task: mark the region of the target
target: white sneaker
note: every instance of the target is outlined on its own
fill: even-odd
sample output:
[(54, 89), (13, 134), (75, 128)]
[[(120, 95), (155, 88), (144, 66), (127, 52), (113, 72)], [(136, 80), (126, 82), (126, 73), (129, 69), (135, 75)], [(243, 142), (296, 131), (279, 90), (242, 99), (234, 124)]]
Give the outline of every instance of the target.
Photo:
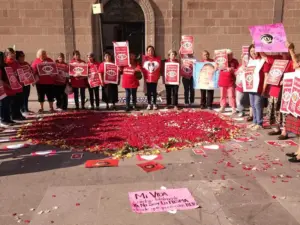
[(249, 129), (251, 129), (257, 125), (253, 123), (252, 123), (246, 127)]
[(153, 110), (157, 110), (158, 108), (157, 104), (156, 106), (155, 104), (153, 107)]
[(256, 125), (250, 129), (253, 131), (261, 130), (264, 128), (260, 125)]
[(146, 109), (147, 110), (151, 110), (152, 107), (149, 103)]

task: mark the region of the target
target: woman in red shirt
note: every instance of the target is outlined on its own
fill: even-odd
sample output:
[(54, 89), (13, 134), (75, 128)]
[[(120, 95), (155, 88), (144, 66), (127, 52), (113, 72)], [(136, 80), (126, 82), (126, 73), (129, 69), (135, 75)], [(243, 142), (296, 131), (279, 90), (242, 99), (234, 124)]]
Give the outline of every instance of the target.
[[(109, 103), (113, 104), (112, 105), (112, 109), (115, 110), (116, 110), (115, 102), (116, 104), (118, 101), (118, 84), (113, 84), (111, 83), (107, 84), (103, 83), (102, 92), (102, 101), (106, 103), (106, 109), (109, 109)], [(101, 63), (99, 67), (99, 71), (101, 74), (101, 76), (104, 83), (104, 64), (107, 63), (111, 63), (112, 61), (112, 57), (110, 53), (109, 52), (105, 52), (107, 53), (104, 53), (104, 62)]]
[[(16, 93), (12, 99), (11, 109), (12, 111), (12, 119), (15, 120), (24, 120), (26, 119), (23, 115), (22, 116), (21, 109), (23, 105), (23, 88), (21, 85), (19, 89), (15, 89), (14, 92)], [(22, 85), (20, 82), (19, 78), (17, 75), (17, 69), (21, 68), (20, 67), (19, 63), (16, 60), (16, 56), (15, 51), (11, 48), (7, 48), (5, 51), (5, 62), (7, 66), (12, 68), (14, 72), (18, 82), (19, 83)]]
[(59, 53), (57, 60), (55, 61), (59, 72), (54, 78), (54, 82), (55, 82), (54, 86), (55, 90), (55, 95), (57, 110), (67, 110), (68, 104), (68, 97), (66, 93), (65, 94), (65, 90), (68, 80), (67, 76), (68, 78), (69, 67), (67, 63), (65, 61), (65, 56), (63, 53)]
[(125, 88), (126, 94), (126, 112), (130, 111), (130, 106), (131, 96), (132, 96), (133, 108), (134, 110), (138, 109), (136, 108), (137, 98), (137, 90), (139, 86), (139, 81), (137, 77), (137, 73), (141, 75), (141, 68), (138, 64), (136, 60), (136, 56), (134, 53), (130, 53), (130, 65), (123, 68), (122, 81), (122, 87)]
[[(89, 89), (88, 87), (90, 100), (91, 107), (92, 111), (95, 107), (94, 104), (94, 99), (96, 104), (96, 109), (99, 110), (100, 103), (99, 90), (99, 86), (91, 88), (89, 84)], [(90, 53), (87, 55), (88, 61), (89, 77), (91, 74), (91, 69), (92, 69), (96, 72), (97, 72), (99, 67), (100, 63), (96, 62), (95, 57), (93, 53)]]
[[(79, 107), (79, 91), (80, 89), (81, 105), (82, 109), (85, 109), (85, 90), (88, 85), (87, 78), (85, 77), (73, 77), (72, 75), (71, 80), (71, 86), (73, 87), (75, 104), (78, 111)], [(70, 62), (70, 64), (74, 63), (75, 64), (85, 64), (85, 60), (84, 62), (81, 58), (80, 52), (77, 50), (76, 49), (73, 53), (73, 58)]]
[(52, 62), (54, 61), (50, 58), (48, 58), (46, 51), (40, 48), (37, 52), (37, 58), (33, 61), (32, 66), (34, 73), (39, 79), (37, 82), (36, 87), (38, 95), (38, 100), (40, 104), (40, 108), (38, 112), (43, 114), (44, 110), (44, 105), (45, 97), (46, 95), (49, 103), (50, 112), (55, 112), (55, 111), (53, 107), (54, 97), (54, 79), (53, 75), (49, 74), (50, 75), (40, 75), (40, 73), (38, 70), (38, 65), (43, 63)]
[[(201, 94), (201, 98), (200, 107), (201, 109), (205, 109), (206, 107), (211, 110), (212, 108), (213, 101), (214, 95), (214, 90), (210, 90), (200, 89)], [(202, 53), (202, 58), (201, 62), (214, 62), (214, 60), (210, 58), (210, 53), (206, 50), (205, 49)]]

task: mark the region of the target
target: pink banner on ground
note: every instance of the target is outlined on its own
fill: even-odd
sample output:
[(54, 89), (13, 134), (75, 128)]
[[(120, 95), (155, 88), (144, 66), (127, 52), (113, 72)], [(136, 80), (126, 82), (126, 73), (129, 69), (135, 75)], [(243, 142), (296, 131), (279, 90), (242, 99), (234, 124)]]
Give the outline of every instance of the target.
[(192, 77), (193, 73), (193, 65), (196, 60), (195, 59), (191, 59), (187, 58), (186, 59), (182, 58), (184, 59), (181, 59), (181, 70), (180, 72), (181, 76), (186, 77), (184, 78), (190, 79)]
[(255, 48), (256, 52), (288, 52), (288, 50), (286, 46), (285, 45), (287, 39), (284, 27), (282, 23), (279, 23), (275, 24), (271, 24), (254, 26), (250, 26), (249, 28), (253, 41), (254, 39)]
[(69, 75), (72, 76), (80, 76), (87, 77), (88, 75), (88, 65), (84, 63), (70, 63), (69, 66)]
[(0, 100), (1, 100), (7, 96), (5, 92), (2, 80), (0, 80)]
[(227, 68), (228, 66), (228, 61), (227, 50), (225, 49), (221, 49), (223, 50), (216, 50), (214, 51), (215, 57), (215, 62), (217, 63), (218, 67), (219, 70), (223, 70)]
[(267, 79), (267, 84), (274, 85), (278, 86), (280, 82), (284, 72), (289, 62), (288, 60), (280, 60), (276, 59), (273, 64), (269, 72)]
[(183, 35), (181, 40), (181, 44), (180, 53), (182, 55), (192, 54), (194, 53), (193, 48), (194, 44), (194, 40), (193, 36), (187, 35)]
[(55, 62), (42, 62), (44, 63), (39, 63), (37, 66), (37, 68), (39, 76), (44, 76), (48, 75), (49, 77), (49, 75), (53, 76), (58, 74), (58, 72), (57, 67)]
[(179, 85), (179, 70), (180, 66), (179, 63), (170, 62), (166, 62), (168, 63), (165, 63), (165, 69), (164, 73), (165, 77), (165, 84), (170, 85)]
[(172, 210), (185, 210), (194, 209), (199, 207), (195, 201), (193, 197), (187, 188), (180, 188), (182, 189), (177, 189), (155, 190), (145, 191), (133, 192), (129, 192), (129, 199), (131, 206), (133, 212), (140, 213), (164, 212)]
[(125, 42), (113, 42), (114, 47), (114, 51), (115, 65), (120, 66), (128, 66), (130, 64), (129, 51), (129, 45), (127, 41)]
[(22, 87), (19, 82), (13, 69), (14, 68), (9, 67), (5, 67), (5, 69), (7, 76), (9, 80), (10, 86), (12, 90), (17, 90), (21, 88), (22, 88)]
[(289, 113), (288, 109), (288, 105), (290, 101), (293, 85), (294, 78), (296, 74), (297, 73), (294, 72), (290, 73), (285, 73), (283, 79), (282, 97), (281, 101), (281, 105), (280, 112), (285, 113)]
[(88, 81), (91, 88), (98, 87), (102, 85), (102, 82), (101, 77), (96, 66), (95, 65), (92, 67), (90, 67), (89, 72)]
[(107, 84), (111, 83), (112, 84), (118, 84), (118, 77), (119, 79), (118, 72), (118, 66), (114, 65), (116, 64), (110, 63), (104, 63), (104, 83)]
[(288, 105), (288, 109), (289, 113), (290, 113), (295, 116), (295, 117), (300, 116), (300, 75), (298, 72), (294, 78), (293, 87), (291, 93), (291, 97)]

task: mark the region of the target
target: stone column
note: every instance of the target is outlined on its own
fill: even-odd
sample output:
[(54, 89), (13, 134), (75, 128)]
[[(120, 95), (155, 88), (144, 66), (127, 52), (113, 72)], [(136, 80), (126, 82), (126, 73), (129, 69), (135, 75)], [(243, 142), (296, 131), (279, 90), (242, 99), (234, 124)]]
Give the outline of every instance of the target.
[(182, 0), (172, 0), (171, 5), (171, 33), (172, 49), (178, 51), (180, 47), (181, 33), (181, 29), (182, 23), (181, 25), (182, 9)]
[(73, 5), (73, 0), (62, 0), (63, 10), (64, 29), (65, 43), (65, 48), (66, 60), (70, 60), (70, 57), (72, 57), (72, 53), (76, 48), (75, 42), (75, 38), (74, 29), (75, 29), (74, 24)]
[(273, 23), (279, 23), (283, 22), (283, 18), (284, 6), (284, 0), (275, 0), (274, 3), (274, 10)]

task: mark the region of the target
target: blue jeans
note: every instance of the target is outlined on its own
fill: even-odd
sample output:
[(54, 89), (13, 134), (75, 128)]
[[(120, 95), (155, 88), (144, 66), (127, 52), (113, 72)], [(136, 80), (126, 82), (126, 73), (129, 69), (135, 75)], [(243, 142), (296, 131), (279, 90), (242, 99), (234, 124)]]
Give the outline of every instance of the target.
[(262, 102), (263, 97), (259, 94), (257, 93), (249, 93), (250, 104), (253, 111), (253, 123), (258, 125), (262, 126), (263, 122)]
[(133, 107), (134, 106), (136, 106), (137, 98), (137, 88), (127, 88), (125, 89), (126, 93), (126, 107), (128, 108), (130, 107), (130, 103), (131, 97), (132, 96)]

